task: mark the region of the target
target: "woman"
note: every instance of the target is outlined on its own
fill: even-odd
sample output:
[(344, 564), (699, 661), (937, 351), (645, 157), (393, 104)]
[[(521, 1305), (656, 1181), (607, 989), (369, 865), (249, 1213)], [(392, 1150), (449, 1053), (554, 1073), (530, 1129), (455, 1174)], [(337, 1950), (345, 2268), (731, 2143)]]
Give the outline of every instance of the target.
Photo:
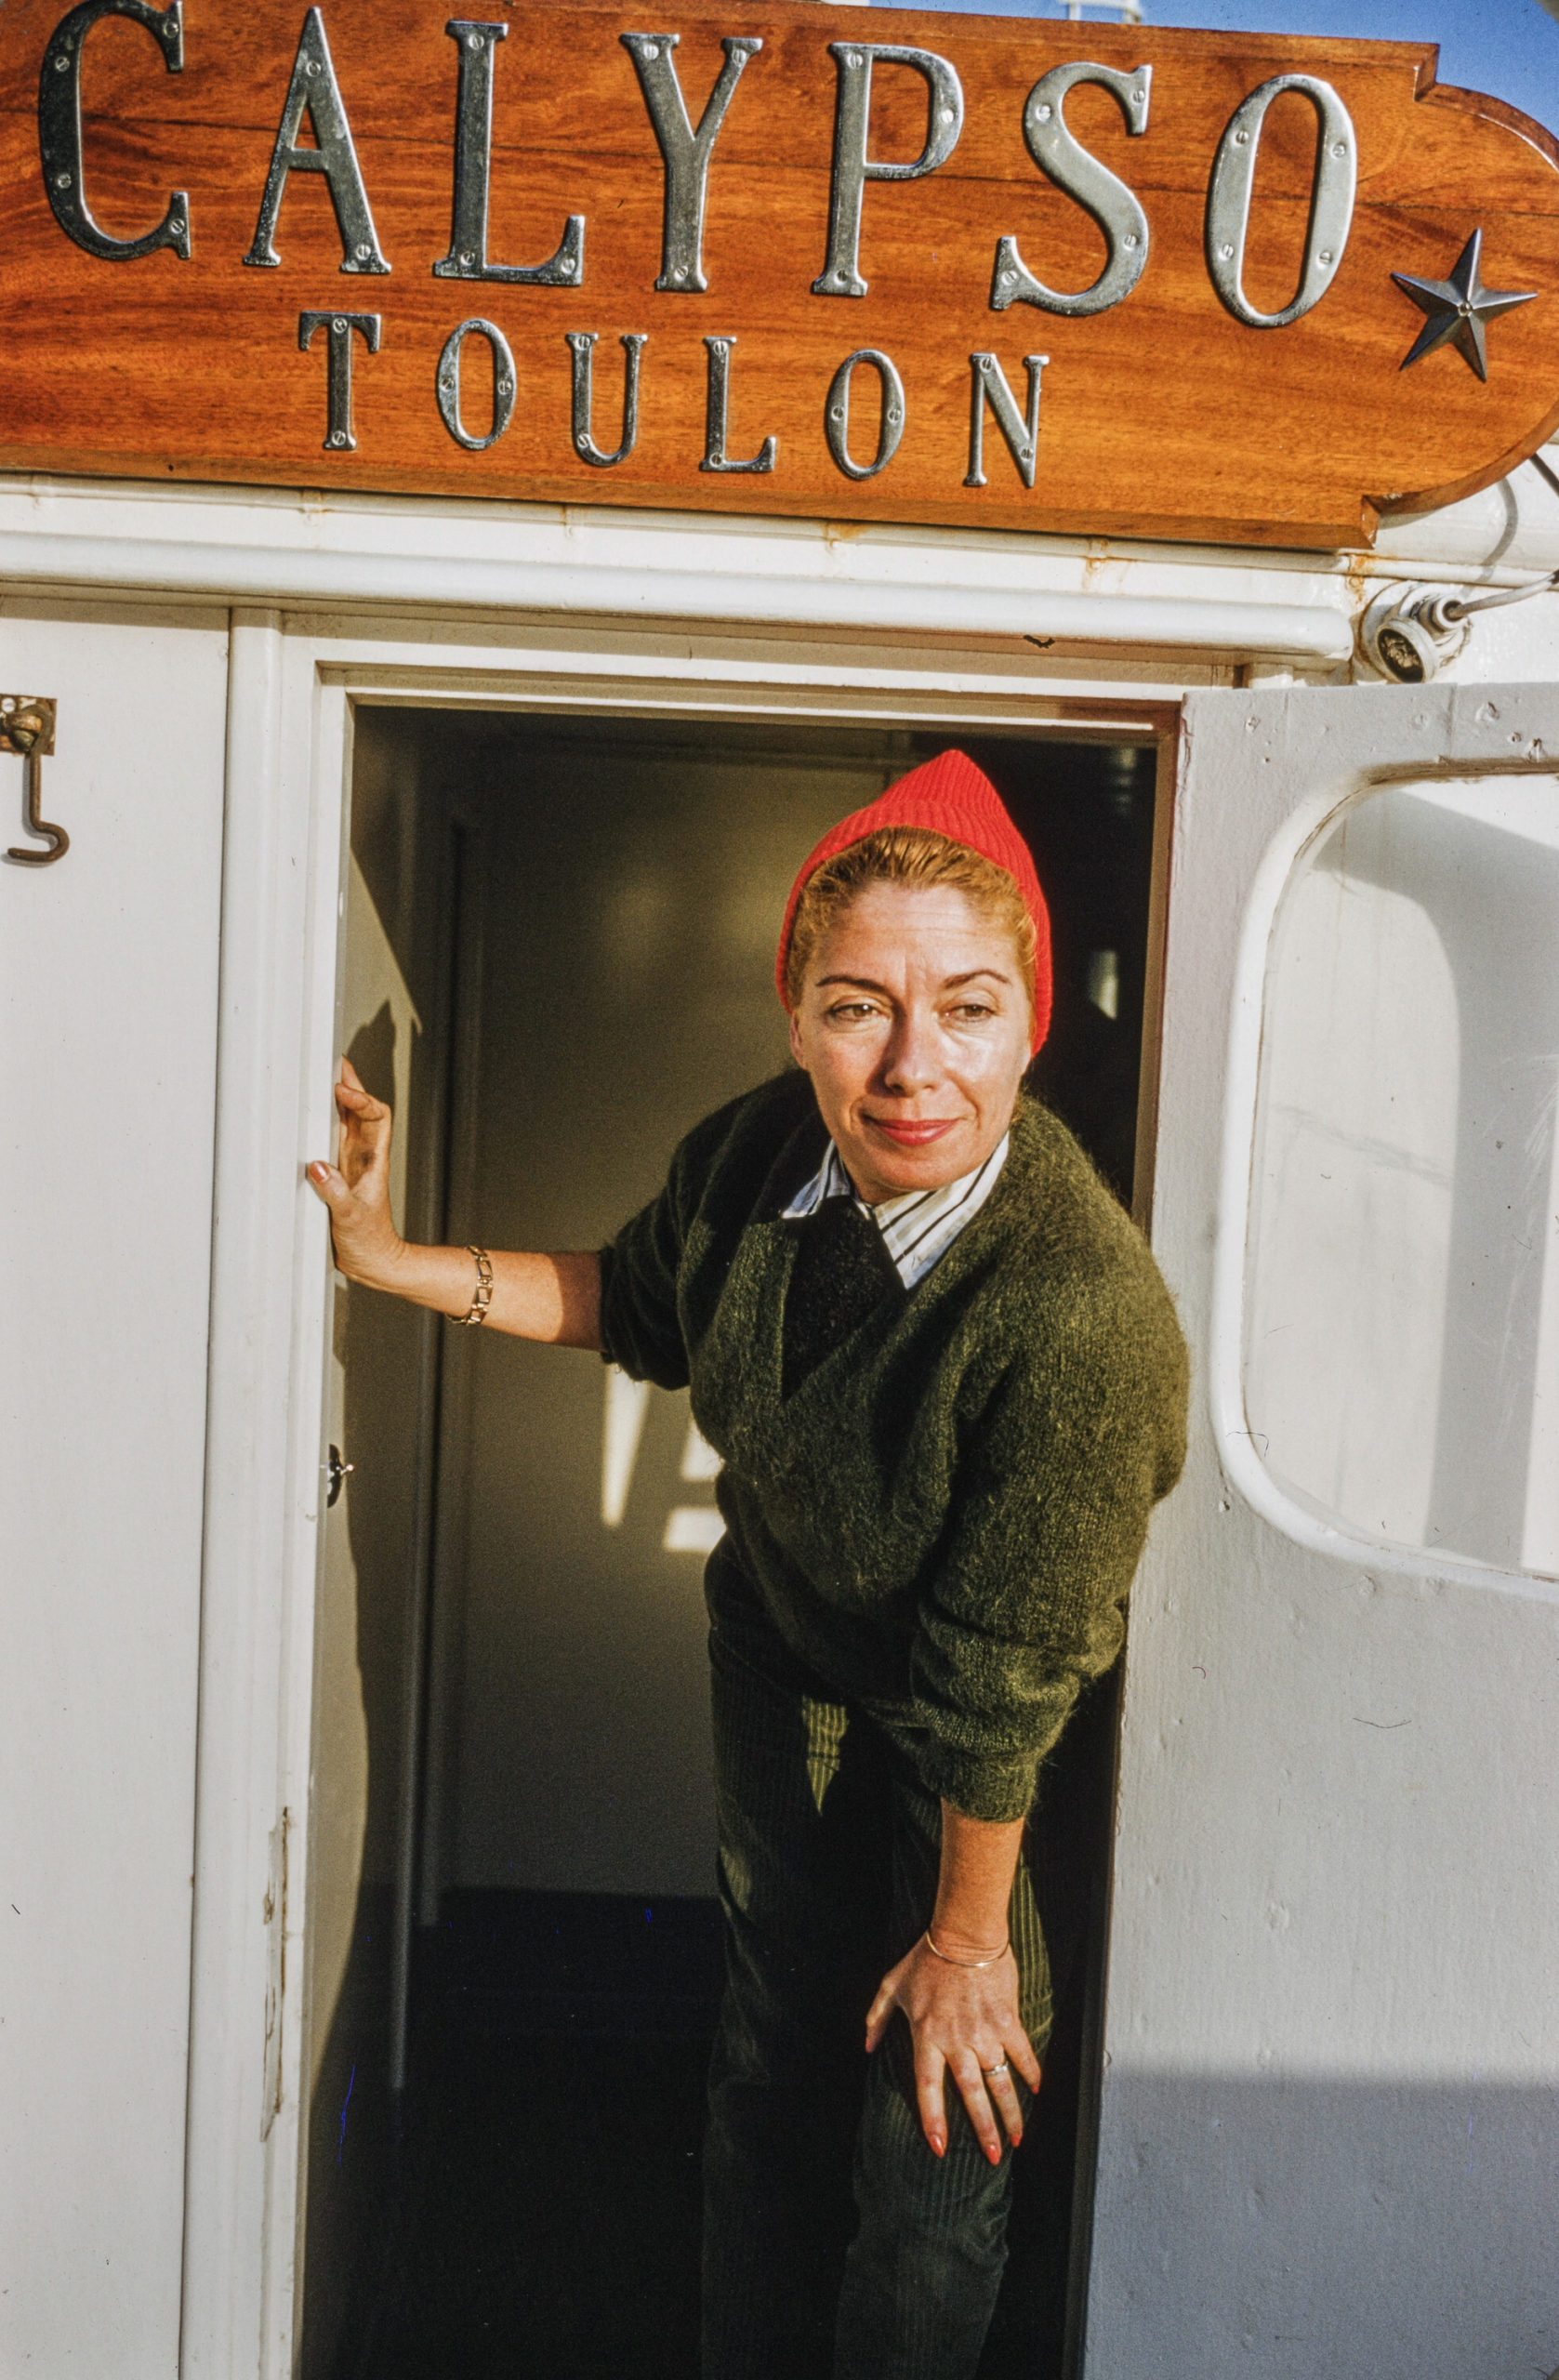
[[(343, 1273), (469, 1322), (600, 1353), (635, 1377), (691, 1390), (694, 1419), (720, 1456), (724, 1537), (708, 1564), (720, 1866), (728, 1959), (706, 2149), (704, 2379), (973, 2380), (1003, 2266), (1011, 2170), (1050, 2020), (1046, 1955), (1021, 1846), (1039, 1760), (1059, 1737), (1081, 1682), (1109, 1667), (1152, 1504), (1174, 1484), (1182, 1458), (1186, 1359), (1169, 1300), (1145, 1246), (1062, 1126), (1020, 1089), (1050, 1019), (1049, 920), (1030, 857), (989, 782), (962, 753), (920, 767), (826, 836), (795, 881), (776, 970), (797, 1070), (733, 1102), (688, 1134), (659, 1197), (600, 1253), (527, 1254), (409, 1247), (396, 1236), (388, 1202), (390, 1113), (343, 1069), (339, 1167), (311, 1165)], [(854, 2218), (839, 2202), (852, 2136)]]

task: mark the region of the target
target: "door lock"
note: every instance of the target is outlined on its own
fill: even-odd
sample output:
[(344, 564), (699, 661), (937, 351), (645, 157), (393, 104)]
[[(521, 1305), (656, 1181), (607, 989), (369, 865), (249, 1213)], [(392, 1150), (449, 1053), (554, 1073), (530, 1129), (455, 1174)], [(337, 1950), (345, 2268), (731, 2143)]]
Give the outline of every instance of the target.
[(25, 764), (25, 827), (28, 834), (49, 840), (47, 849), (9, 846), (5, 856), (14, 863), (31, 866), (46, 866), (63, 857), (71, 843), (66, 829), (43, 818), (41, 811), (42, 760), (54, 752), (57, 702), (51, 698), (0, 694), (0, 749), (23, 757)]

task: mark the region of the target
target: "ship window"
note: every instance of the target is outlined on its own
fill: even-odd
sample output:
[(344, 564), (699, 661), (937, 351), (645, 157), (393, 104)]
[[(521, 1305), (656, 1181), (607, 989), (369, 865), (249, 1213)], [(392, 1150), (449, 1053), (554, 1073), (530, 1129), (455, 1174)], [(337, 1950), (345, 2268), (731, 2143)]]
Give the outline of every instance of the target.
[(1290, 880), (1271, 942), (1257, 1115), (1244, 1331), (1245, 1409), (1252, 1442), (1276, 1483), (1313, 1513), (1375, 1542), (1472, 1558), (1504, 1569), (1559, 1574), (1559, 1195), (1554, 1108), (1559, 1059), (1559, 782), (1531, 775), (1390, 787), (1352, 804), (1316, 838)]

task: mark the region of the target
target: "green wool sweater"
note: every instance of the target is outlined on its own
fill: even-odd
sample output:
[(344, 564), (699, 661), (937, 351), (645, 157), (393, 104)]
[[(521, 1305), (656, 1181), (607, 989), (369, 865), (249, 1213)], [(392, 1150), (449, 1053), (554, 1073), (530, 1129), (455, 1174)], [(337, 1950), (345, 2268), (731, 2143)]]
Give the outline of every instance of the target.
[(677, 1149), (665, 1187), (602, 1253), (603, 1353), (633, 1377), (690, 1390), (695, 1421), (722, 1461), (718, 1491), (727, 1544), (784, 1639), (841, 1699), (864, 1710), (908, 1751), (927, 1789), (978, 1819), (1011, 1820), (1029, 1809), (1039, 1759), (1058, 1738), (1082, 1682), (1109, 1667), (1123, 1639), (1123, 1607), (1154, 1503), (1174, 1485), (1183, 1460), (1188, 1362), (1170, 1298), (1145, 1243), (1059, 1120), (1030, 1099), (1019, 1103), (1006, 1166), (985, 1205), (913, 1291), (889, 1283), (852, 1329), (784, 1394), (786, 1298), (805, 1222), (784, 1221), (781, 1210), (820, 1164), (826, 1139), (807, 1077), (791, 1072), (733, 1103), (696, 1127)]

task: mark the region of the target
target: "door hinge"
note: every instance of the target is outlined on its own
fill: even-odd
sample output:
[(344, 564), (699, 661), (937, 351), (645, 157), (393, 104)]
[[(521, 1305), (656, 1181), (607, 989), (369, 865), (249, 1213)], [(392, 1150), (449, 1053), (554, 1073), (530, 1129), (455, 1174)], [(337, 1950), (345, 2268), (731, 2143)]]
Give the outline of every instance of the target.
[(267, 1978), (265, 2001), (264, 2074), (260, 2138), (266, 2140), (282, 2105), (284, 2086), (282, 2057), (284, 1996), (290, 1810), (284, 1806), (271, 1834), (268, 1877), (263, 1911), (267, 1937)]

